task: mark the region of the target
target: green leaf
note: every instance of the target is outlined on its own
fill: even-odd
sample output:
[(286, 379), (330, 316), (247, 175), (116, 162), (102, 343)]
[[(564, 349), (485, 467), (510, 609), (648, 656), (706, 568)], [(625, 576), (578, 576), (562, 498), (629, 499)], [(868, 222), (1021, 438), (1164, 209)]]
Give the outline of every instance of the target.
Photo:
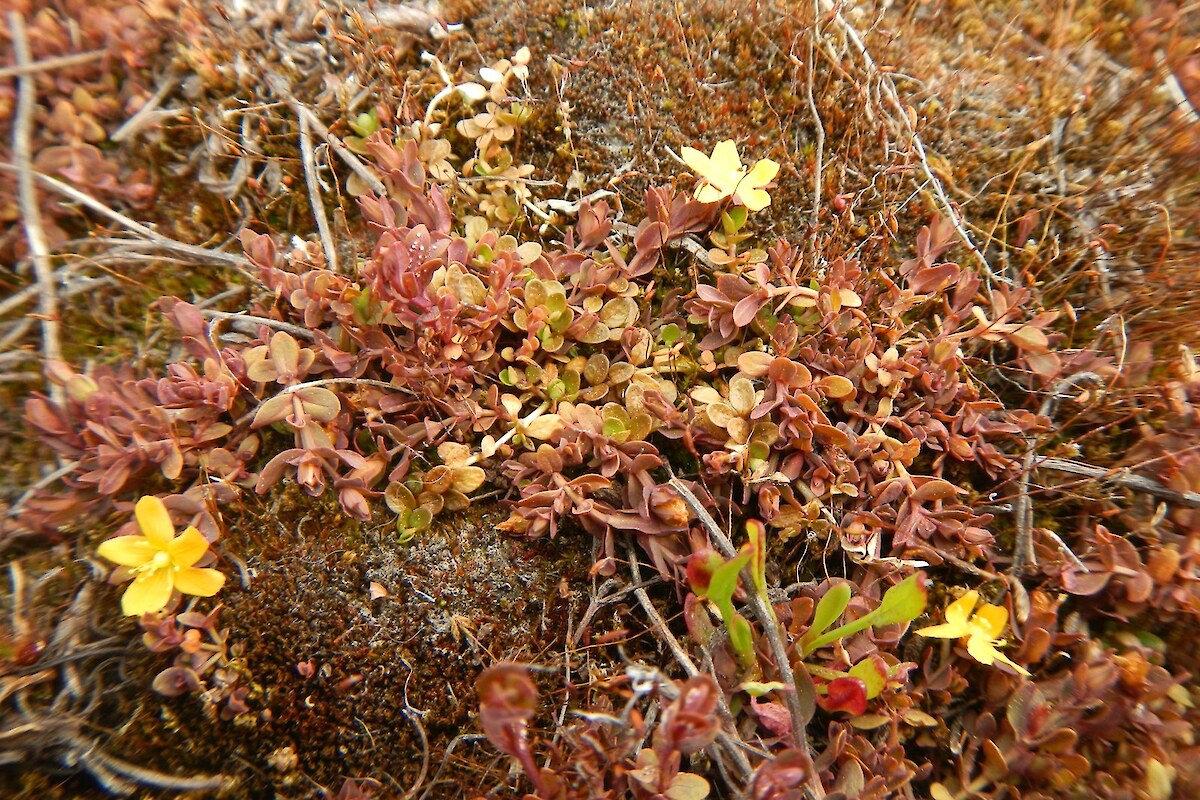
[(670, 347), (682, 337), (682, 333), (678, 325), (673, 323), (664, 326), (660, 332), (660, 338), (663, 343)]
[[(746, 528), (749, 541), (743, 547), (751, 556), (750, 566), (755, 589), (762, 598), (767, 599), (767, 591), (765, 571), (766, 558), (765, 525), (757, 519), (751, 519), (746, 521)], [(769, 600), (767, 604), (770, 607)]]
[(378, 115), (375, 109), (372, 109), (368, 112), (359, 114), (349, 121), (349, 125), (355, 132), (359, 136), (365, 138), (379, 130), (380, 126)]
[(722, 213), (721, 220), (724, 231), (728, 235), (734, 234), (743, 227), (747, 219), (748, 209), (743, 206), (737, 206)]
[(370, 289), (366, 288), (351, 302), (354, 310), (355, 321), (362, 325), (369, 325), (376, 324), (380, 321), (379, 304), (374, 301)]
[(732, 596), (736, 590), (739, 572), (748, 562), (750, 558), (750, 553), (742, 553), (738, 557), (725, 562), (714, 570), (705, 596), (720, 607), (724, 605), (731, 605)]
[(420, 531), (426, 529), (431, 525), (433, 516), (429, 508), (422, 506), (411, 511), (407, 516), (407, 526), (411, 528), (415, 531)]
[(811, 626), (801, 639), (801, 646), (805, 647), (807, 643), (819, 636), (842, 615), (852, 596), (852, 591), (849, 584), (842, 583), (833, 587), (821, 598), (816, 607)]
[(739, 614), (734, 613), (731, 619), (727, 621), (727, 626), (730, 642), (743, 668), (750, 668), (755, 662), (751, 627), (746, 619)]
[(854, 621), (829, 632), (804, 646), (803, 650), (804, 656), (841, 638), (848, 637), (869, 627), (910, 622), (924, 612), (927, 600), (927, 590), (923, 573), (916, 573), (888, 590), (879, 607), (870, 613)]
[(751, 629), (748, 622), (735, 611), (731, 599), (736, 590), (739, 572), (748, 562), (751, 556), (751, 552), (744, 552), (737, 557), (725, 562), (714, 570), (705, 595), (717, 608), (726, 626), (730, 643), (743, 667), (748, 669), (755, 661)]
[(874, 618), (872, 625), (879, 626), (898, 623), (908, 623), (920, 616), (927, 606), (928, 592), (923, 573), (916, 573), (890, 589), (886, 592), (879, 607), (873, 612)]
[(621, 420), (613, 418), (609, 418), (604, 420), (602, 431), (604, 436), (611, 438), (615, 438), (627, 430), (625, 425)]

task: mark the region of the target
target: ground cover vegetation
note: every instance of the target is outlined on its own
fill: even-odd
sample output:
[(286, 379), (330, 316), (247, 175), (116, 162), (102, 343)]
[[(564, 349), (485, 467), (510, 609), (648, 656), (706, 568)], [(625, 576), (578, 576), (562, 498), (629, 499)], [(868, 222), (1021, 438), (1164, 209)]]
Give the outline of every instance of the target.
[(0, 622), (0, 789), (12, 797), (145, 796), (656, 798), (1189, 798), (1200, 789), (1195, 732), (1200, 550), (1200, 271), (1200, 30), (1186, 5), (1135, 2), (679, 3), (209, 3), (192, 0), (16, 2), (0, 22), (0, 259), (0, 390), (5, 393), (0, 541), (8, 578)]

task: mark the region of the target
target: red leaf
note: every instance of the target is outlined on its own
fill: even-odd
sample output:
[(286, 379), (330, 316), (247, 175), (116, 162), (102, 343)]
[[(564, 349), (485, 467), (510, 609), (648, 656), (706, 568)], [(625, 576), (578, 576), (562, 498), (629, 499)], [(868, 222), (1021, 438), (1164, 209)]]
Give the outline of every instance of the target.
[(690, 754), (701, 750), (714, 740), (719, 730), (720, 723), (715, 711), (720, 691), (714, 679), (707, 675), (698, 675), (691, 678), (682, 686), (680, 695), (667, 709), (654, 736), (656, 748), (660, 753), (674, 751)]
[(538, 692), (524, 667), (508, 662), (501, 662), (485, 670), (475, 682), (480, 701), (480, 724), (490, 743), (502, 752), (518, 760), (529, 778), (541, 790), (544, 784), (528, 741), (528, 721), (537, 710)]
[(687, 561), (686, 574), (688, 583), (695, 593), (703, 596), (707, 591), (713, 573), (723, 562), (719, 555), (710, 548), (705, 548), (692, 554)]
[(957, 487), (946, 481), (939, 479), (932, 479), (922, 485), (910, 498), (913, 503), (920, 503), (935, 500), (943, 500), (955, 497), (957, 493)]
[(791, 715), (788, 709), (780, 703), (772, 702), (760, 703), (751, 698), (751, 708), (759, 720), (760, 724), (775, 736), (785, 737), (790, 735), (791, 727)]
[(866, 686), (862, 681), (856, 678), (847, 677), (835, 679), (828, 684), (828, 694), (822, 697), (818, 695), (817, 702), (824, 710), (832, 712), (837, 711), (845, 711), (856, 717), (866, 712), (867, 706)]
[(743, 298), (734, 306), (733, 313), (733, 320), (736, 325), (740, 327), (746, 326), (753, 320), (764, 303), (764, 298), (756, 293)]
[(1090, 573), (1071, 571), (1063, 574), (1061, 579), (1064, 588), (1071, 594), (1087, 596), (1096, 594), (1105, 588), (1113, 574), (1108, 572), (1094, 572)]
[(510, 756), (519, 757), (525, 746), (523, 742), (526, 724), (536, 710), (538, 694), (524, 667), (511, 663), (499, 663), (484, 671), (476, 681), (476, 686), (480, 699), (480, 721), (486, 735), (493, 745)]

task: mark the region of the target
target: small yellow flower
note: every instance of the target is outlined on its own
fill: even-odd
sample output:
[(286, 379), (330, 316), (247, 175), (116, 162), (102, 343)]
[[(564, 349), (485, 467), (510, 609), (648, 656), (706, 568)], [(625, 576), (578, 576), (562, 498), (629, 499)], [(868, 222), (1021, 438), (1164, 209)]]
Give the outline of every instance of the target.
[(166, 507), (158, 497), (144, 496), (136, 504), (135, 515), (142, 534), (116, 537), (102, 543), (97, 551), (100, 556), (129, 569), (135, 578), (122, 596), (122, 610), (125, 615), (136, 616), (161, 610), (169, 601), (173, 590), (197, 596), (211, 596), (221, 589), (226, 577), (218, 570), (193, 566), (208, 552), (209, 543), (197, 529), (191, 526), (177, 536)]
[(779, 164), (769, 159), (761, 159), (748, 169), (742, 164), (736, 145), (732, 140), (724, 140), (715, 145), (711, 158), (690, 147), (681, 148), (684, 162), (703, 180), (695, 194), (696, 199), (704, 203), (714, 203), (731, 196), (751, 211), (758, 211), (770, 205), (772, 199), (763, 188), (775, 178), (779, 169)]
[(968, 652), (972, 658), (985, 665), (992, 665), (996, 660), (1009, 665), (1025, 676), (1030, 676), (1028, 671), (999, 652), (996, 648), (1005, 645), (1005, 641), (998, 638), (1008, 622), (1008, 612), (1004, 607), (985, 603), (979, 610), (972, 614), (979, 598), (978, 590), (971, 590), (945, 608), (946, 623), (921, 629), (915, 632), (921, 636), (952, 639), (966, 639)]

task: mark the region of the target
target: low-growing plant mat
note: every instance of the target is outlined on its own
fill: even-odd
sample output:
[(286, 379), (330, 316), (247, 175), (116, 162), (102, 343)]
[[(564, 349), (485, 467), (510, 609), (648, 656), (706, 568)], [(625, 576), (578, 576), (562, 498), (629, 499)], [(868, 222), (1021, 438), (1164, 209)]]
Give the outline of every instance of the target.
[(0, 794), (24, 798), (127, 796), (470, 798), (1190, 798), (1198, 793), (1194, 625), (1200, 608), (1200, 325), (1200, 27), (1192, 7), (1170, 2), (624, 3), (141, 2), (11, 2), (0, 25), (0, 393), (0, 543), (8, 578), (0, 609)]

